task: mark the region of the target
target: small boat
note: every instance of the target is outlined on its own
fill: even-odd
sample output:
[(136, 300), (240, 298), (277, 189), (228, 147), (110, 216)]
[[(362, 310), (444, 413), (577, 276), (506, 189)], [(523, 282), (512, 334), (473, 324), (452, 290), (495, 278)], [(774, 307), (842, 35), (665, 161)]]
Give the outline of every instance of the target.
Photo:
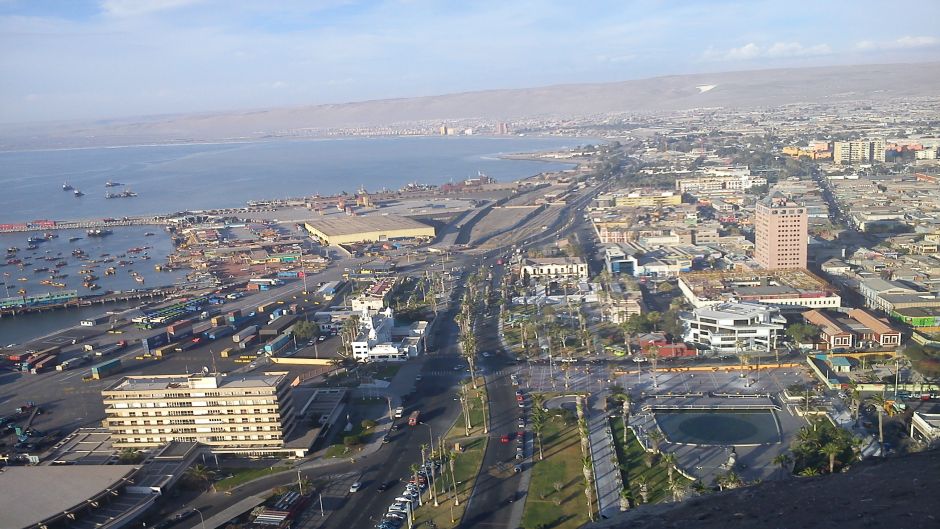
[(105, 187), (113, 187), (122, 186), (123, 184), (109, 180), (105, 183)]
[(82, 238), (80, 237), (69, 237), (69, 242), (73, 242), (82, 240)]
[(29, 236), (27, 240), (28, 245), (29, 244), (37, 244), (43, 242), (45, 242), (47, 239), (43, 237), (37, 237)]
[(54, 266), (57, 268), (61, 268), (62, 267), (67, 266), (67, 262), (63, 261), (58, 261), (60, 262), (56, 262)]
[(21, 277), (17, 279), (21, 282), (26, 282), (30, 280), (26, 277)]
[(144, 277), (139, 275), (136, 275), (134, 278), (136, 282), (140, 283), (144, 283), (145, 281)]
[(156, 234), (152, 232), (147, 232), (143, 235), (146, 236), (153, 236)]
[(95, 229), (90, 229), (86, 230), (86, 235), (96, 237), (102, 237), (114, 233), (108, 229), (103, 229), (97, 228)]
[(76, 188), (73, 192), (73, 194), (75, 197), (79, 197), (84, 196), (84, 193), (77, 189)]
[(35, 244), (28, 244), (26, 248), (28, 250), (34, 250), (38, 249), (38, 246)]
[(20, 249), (17, 247), (10, 247), (6, 249), (7, 254), (13, 254), (17, 253)]
[(88, 289), (93, 291), (97, 290), (101, 288), (99, 285), (95, 284), (90, 284), (92, 285), (88, 286)]
[(36, 268), (32, 271), (35, 273), (40, 273), (49, 271), (49, 268), (47, 267), (39, 267), (41, 268)]
[(44, 234), (44, 238), (48, 240), (58, 238), (58, 234), (57, 234), (50, 232), (45, 232)]
[(49, 286), (53, 284), (53, 281), (49, 279), (44, 279), (46, 280), (41, 280), (40, 283), (41, 285), (45, 285)]
[(113, 267), (109, 267), (105, 270), (104, 274), (107, 275), (115, 275), (116, 273), (116, 269)]
[(92, 274), (88, 274), (83, 277), (84, 280), (90, 282), (100, 279), (96, 276)]
[(66, 287), (66, 284), (64, 283), (59, 282), (55, 282), (51, 285), (57, 288), (62, 288)]
[(74, 187), (68, 183), (66, 182), (67, 183), (63, 183), (62, 188), (63, 191), (70, 191), (74, 189)]

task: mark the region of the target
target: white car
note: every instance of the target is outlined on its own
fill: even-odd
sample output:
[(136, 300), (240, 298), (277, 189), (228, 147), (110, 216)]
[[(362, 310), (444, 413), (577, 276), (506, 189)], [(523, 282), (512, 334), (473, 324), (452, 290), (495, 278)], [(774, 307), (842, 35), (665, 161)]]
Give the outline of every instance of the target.
[(360, 490), (362, 486), (362, 482), (356, 481), (358, 482), (354, 482), (349, 488), (349, 493), (354, 493)]

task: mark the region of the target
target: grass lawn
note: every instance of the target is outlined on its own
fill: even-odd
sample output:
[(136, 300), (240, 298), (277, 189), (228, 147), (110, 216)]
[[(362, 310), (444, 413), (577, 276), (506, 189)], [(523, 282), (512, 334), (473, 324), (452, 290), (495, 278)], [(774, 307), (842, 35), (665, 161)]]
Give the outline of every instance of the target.
[[(589, 521), (582, 472), (582, 456), (577, 425), (565, 426), (561, 417), (552, 417), (546, 421), (543, 432), (544, 460), (535, 459), (521, 525), (526, 529), (545, 527), (566, 529), (579, 527)], [(556, 492), (556, 485), (560, 487)]]
[[(329, 447), (325, 452), (324, 457), (331, 458), (335, 458), (354, 454), (358, 452), (368, 443), (369, 437), (373, 432), (374, 428), (363, 428), (360, 421), (352, 424), (353, 428), (348, 432), (338, 432), (334, 438), (336, 442)], [(344, 438), (353, 435), (359, 435), (362, 441), (360, 445), (349, 447), (344, 446)]]
[[(656, 503), (671, 499), (672, 495), (668, 488), (668, 473), (666, 465), (658, 460), (650, 469), (646, 466), (644, 450), (632, 432), (628, 430), (626, 446), (623, 441), (624, 430), (622, 420), (618, 419), (611, 419), (610, 421), (622, 477), (624, 484), (632, 489), (635, 498), (639, 499), (639, 489), (638, 480), (644, 477), (648, 480), (649, 503)], [(692, 483), (678, 472), (674, 472), (674, 479), (686, 486)]]
[[(457, 493), (460, 503), (454, 506), (454, 493), (452, 489), (449, 468), (447, 470), (447, 491), (438, 494), (439, 507), (435, 507), (425, 496), (426, 503), (415, 511), (415, 525), (419, 526), (431, 519), (440, 529), (456, 527), (462, 517), (482, 463), (487, 441), (487, 437), (477, 437), (461, 443), (463, 450), (457, 457), (454, 467), (454, 478), (457, 483)], [(448, 443), (453, 447), (453, 439)], [(440, 485), (435, 489), (440, 491)]]
[(214, 488), (219, 491), (225, 491), (252, 480), (263, 477), (267, 475), (284, 471), (289, 469), (289, 467), (274, 466), (276, 467), (252, 468), (238, 468), (224, 471), (231, 476), (214, 483)]
[[(471, 427), (469, 433), (470, 436), (479, 435), (483, 435), (483, 405), (480, 397), (486, 398), (486, 388), (482, 377), (477, 377), (478, 388), (474, 390), (471, 384), (467, 383), (467, 396)], [(465, 420), (462, 412), (458, 418), (450, 433), (447, 437), (462, 437), (466, 435), (465, 424)]]

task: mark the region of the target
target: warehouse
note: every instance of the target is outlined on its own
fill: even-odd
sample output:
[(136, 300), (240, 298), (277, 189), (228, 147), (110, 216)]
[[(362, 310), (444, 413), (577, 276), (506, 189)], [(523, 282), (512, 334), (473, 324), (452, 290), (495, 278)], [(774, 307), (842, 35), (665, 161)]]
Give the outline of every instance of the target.
[(347, 216), (342, 217), (314, 219), (306, 222), (305, 227), (310, 234), (328, 245), (335, 245), (362, 242), (374, 242), (392, 239), (415, 238), (433, 238), (435, 234), (434, 228), (417, 221), (403, 217), (382, 215), (378, 216), (355, 217)]

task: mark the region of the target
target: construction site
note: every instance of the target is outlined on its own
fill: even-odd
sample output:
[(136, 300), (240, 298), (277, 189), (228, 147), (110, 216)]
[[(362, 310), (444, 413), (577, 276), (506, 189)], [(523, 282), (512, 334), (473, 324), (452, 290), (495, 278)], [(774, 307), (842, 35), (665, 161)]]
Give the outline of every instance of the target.
[(748, 301), (773, 304), (798, 310), (828, 308), (838, 308), (841, 304), (841, 298), (835, 289), (822, 279), (805, 269), (782, 269), (777, 270), (711, 271), (680, 273), (678, 283), (680, 289), (686, 298), (694, 307), (699, 308), (731, 301)]

